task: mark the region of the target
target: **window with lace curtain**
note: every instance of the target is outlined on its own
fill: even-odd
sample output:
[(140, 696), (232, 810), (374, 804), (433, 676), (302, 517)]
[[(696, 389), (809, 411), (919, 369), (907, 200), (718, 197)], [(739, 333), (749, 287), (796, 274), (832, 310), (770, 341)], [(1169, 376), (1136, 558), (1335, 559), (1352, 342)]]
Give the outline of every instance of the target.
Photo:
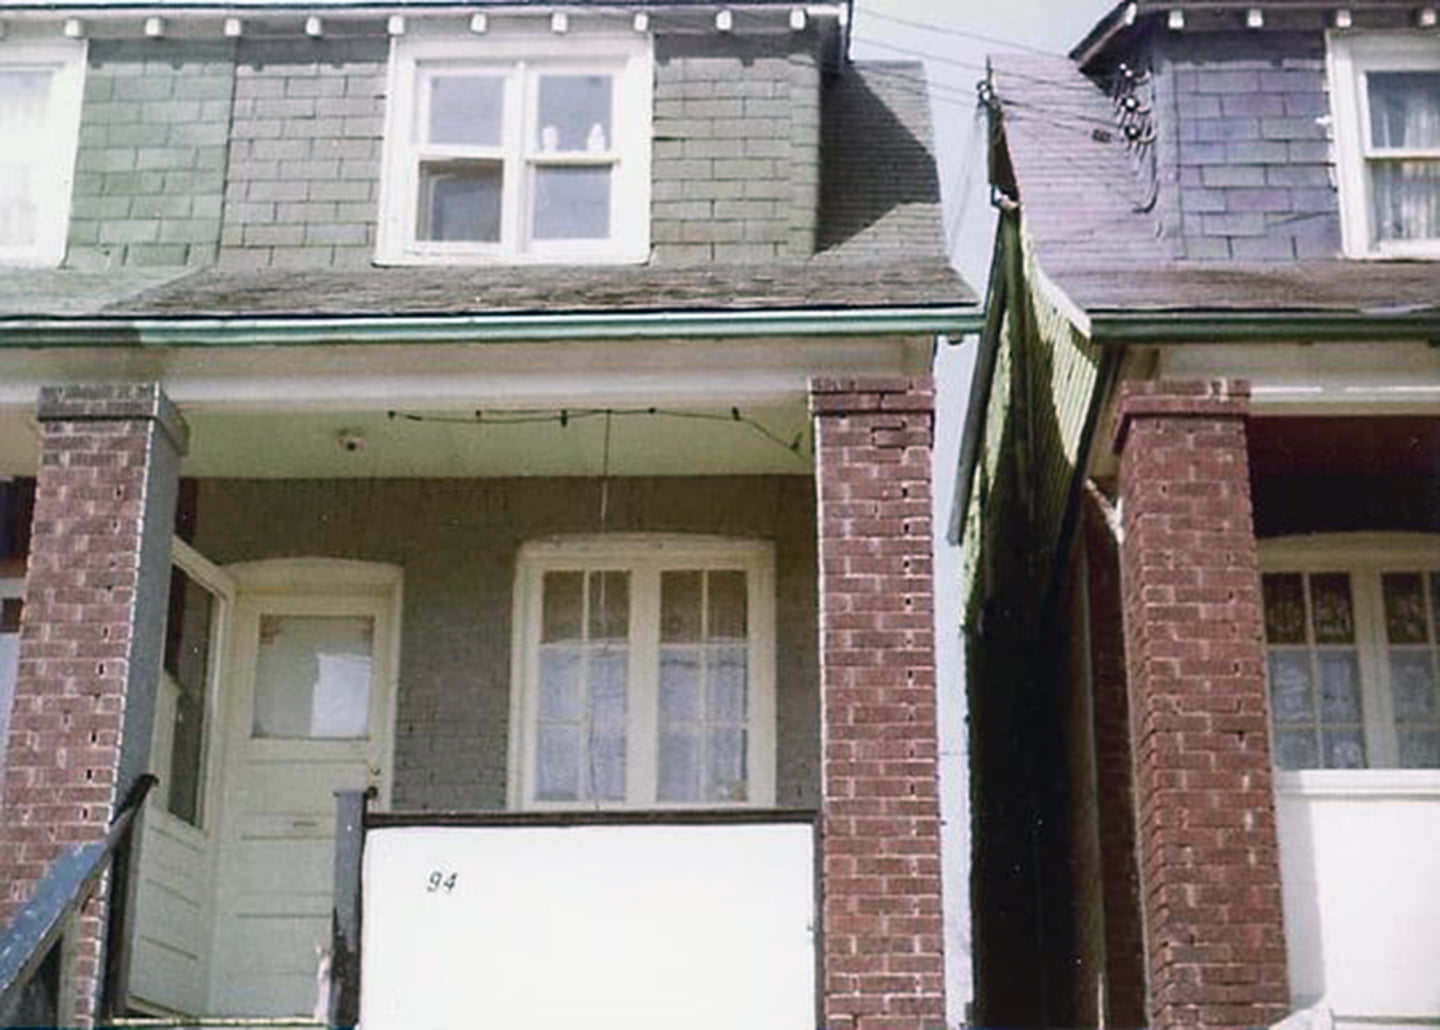
[(1432, 33), (1335, 33), (1331, 39), (1331, 83), (1345, 250), (1351, 256), (1404, 257), (1440, 257), (1440, 47)]
[(702, 537), (614, 535), (531, 542), (521, 549), (517, 567), (511, 718), (511, 804), (520, 808), (724, 807), (774, 804), (775, 744), (773, 555), (767, 543)]
[(1440, 770), (1440, 537), (1340, 534), (1263, 542), (1261, 557), (1268, 674), (1276, 765), (1283, 770), (1392, 768)]
[(84, 67), (85, 43), (73, 40), (34, 41), (20, 38), (0, 40), (0, 204), (0, 265), (57, 265), (63, 258), (76, 150)]

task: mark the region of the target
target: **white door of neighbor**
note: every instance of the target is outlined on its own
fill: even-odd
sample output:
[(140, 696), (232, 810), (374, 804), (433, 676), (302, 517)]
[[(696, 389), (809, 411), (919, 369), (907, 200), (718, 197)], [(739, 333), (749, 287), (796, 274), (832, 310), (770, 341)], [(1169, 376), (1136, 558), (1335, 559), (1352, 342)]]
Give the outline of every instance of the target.
[(333, 887), (334, 791), (376, 787), (379, 807), (388, 803), (400, 581), (398, 568), (367, 563), (305, 560), (254, 563), (229, 567), (238, 584), (224, 770), (224, 790), (208, 1012), (212, 1014), (255, 1016), (309, 1015), (316, 1010), (319, 953), (329, 945)]

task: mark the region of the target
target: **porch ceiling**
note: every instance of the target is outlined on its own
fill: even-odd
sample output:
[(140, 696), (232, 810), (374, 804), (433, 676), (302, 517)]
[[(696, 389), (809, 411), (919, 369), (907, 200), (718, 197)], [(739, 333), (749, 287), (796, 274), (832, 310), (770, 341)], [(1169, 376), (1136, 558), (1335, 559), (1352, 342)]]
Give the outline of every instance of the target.
[[(593, 476), (605, 467), (606, 417), (592, 408), (568, 408), (563, 426), (557, 408), (535, 409), (533, 414), (487, 409), (478, 422), (474, 411), (412, 413), (420, 420), (384, 411), (253, 414), (186, 412), (192, 442), (181, 473), (196, 477), (311, 478), (549, 476)], [(666, 405), (649, 414), (647, 405), (615, 405), (610, 421), (609, 470), (612, 475), (811, 474), (810, 428), (803, 398), (789, 402), (740, 406), (738, 422), (729, 408)], [(38, 436), (32, 418), (14, 412), (0, 415), (0, 475), (33, 475), (38, 461)], [(786, 448), (799, 439), (798, 452)]]

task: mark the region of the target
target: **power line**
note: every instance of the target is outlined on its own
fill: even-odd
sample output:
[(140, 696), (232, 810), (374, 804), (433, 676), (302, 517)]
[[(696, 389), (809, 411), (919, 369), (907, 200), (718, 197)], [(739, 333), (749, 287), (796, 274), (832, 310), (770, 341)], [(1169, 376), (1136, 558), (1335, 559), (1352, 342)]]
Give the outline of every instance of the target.
[(1066, 55), (1017, 41), (961, 29), (944, 27), (869, 10), (864, 10), (864, 18), (871, 18), (935, 33), (941, 35), (974, 40), (1008, 47), (1040, 55), (1062, 57)]

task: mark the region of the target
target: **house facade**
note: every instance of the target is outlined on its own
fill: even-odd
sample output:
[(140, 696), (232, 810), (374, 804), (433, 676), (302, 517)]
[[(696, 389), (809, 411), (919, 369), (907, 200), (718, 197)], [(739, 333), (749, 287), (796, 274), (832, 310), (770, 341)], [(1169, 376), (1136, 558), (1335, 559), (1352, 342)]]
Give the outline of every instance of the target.
[[(0, 842), (4, 971), (40, 969), (24, 990), (7, 979), (0, 1020), (86, 1025), (121, 1017), (237, 1017), (382, 1026), (469, 1019), (480, 995), (496, 1020), (641, 1027), (701, 1013), (719, 1025), (940, 1028), (944, 1019), (929, 482), (934, 338), (974, 326), (973, 299), (944, 259), (928, 123), (916, 66), (848, 60), (844, 5), (500, 3), (193, 8), (5, 4), (0, 13), (0, 135), (12, 142), (0, 172), (0, 671), (7, 723)], [(69, 896), (147, 772), (156, 778), (125, 861), (40, 949), (19, 947)], [(417, 1015), (412, 984), (436, 1005)]]
[(981, 97), (991, 111), (990, 177), (1001, 219), (950, 534), (963, 545), (975, 811), (976, 1023), (1013, 1026), (1426, 1026), (1440, 1022), (1440, 904), (1430, 859), (1440, 822), (1440, 674), (1437, 670), (1440, 446), (1435, 128), (1440, 67), (1435, 10), (1422, 4), (1181, 3), (1118, 4), (1066, 58), (997, 57)]

